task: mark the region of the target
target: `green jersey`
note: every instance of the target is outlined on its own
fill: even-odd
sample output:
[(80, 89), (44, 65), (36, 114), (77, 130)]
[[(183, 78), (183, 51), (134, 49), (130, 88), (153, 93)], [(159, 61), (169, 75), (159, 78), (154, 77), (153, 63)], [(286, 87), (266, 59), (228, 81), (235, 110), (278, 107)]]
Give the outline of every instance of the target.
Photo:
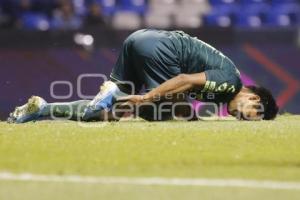
[(166, 31), (160, 30), (144, 29), (131, 34), (124, 42), (122, 51), (114, 68), (111, 75), (112, 78), (121, 81), (133, 81), (137, 91), (144, 85), (149, 91), (162, 83), (176, 76), (181, 73), (191, 74), (204, 72), (206, 76), (206, 82), (204, 86), (191, 91), (192, 97), (202, 101), (223, 102), (228, 102), (241, 89), (242, 85), (239, 72), (233, 62), (222, 53), (210, 45), (181, 31)]

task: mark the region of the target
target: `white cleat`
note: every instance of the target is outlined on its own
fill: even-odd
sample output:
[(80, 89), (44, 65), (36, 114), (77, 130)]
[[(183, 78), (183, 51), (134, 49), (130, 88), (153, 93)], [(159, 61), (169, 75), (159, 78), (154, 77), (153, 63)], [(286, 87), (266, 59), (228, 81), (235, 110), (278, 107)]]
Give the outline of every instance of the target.
[(103, 110), (110, 111), (114, 103), (118, 97), (127, 95), (127, 94), (122, 92), (114, 82), (111, 81), (107, 81), (100, 87), (100, 91), (94, 98), (87, 106), (84, 112), (83, 119), (87, 119), (92, 118), (96, 115), (98, 115), (99, 111)]
[(29, 121), (33, 121), (37, 119), (40, 115), (43, 109), (46, 107), (47, 103), (43, 98), (36, 96), (32, 96), (29, 100), (28, 98), (28, 102), (22, 106), (18, 107), (15, 108), (14, 112), (10, 113), (10, 115), (7, 120), (8, 123), (24, 123)]
[[(115, 93), (119, 91), (119, 89), (115, 83), (111, 81), (107, 81), (103, 83), (104, 84), (100, 86), (100, 91), (88, 105), (88, 107), (92, 107), (96, 109), (100, 107), (102, 108), (103, 106), (106, 107), (108, 107), (102, 104), (104, 103), (108, 103), (113, 99), (114, 95), (116, 95)], [(101, 102), (104, 101), (106, 102)], [(109, 105), (108, 106), (109, 108)]]

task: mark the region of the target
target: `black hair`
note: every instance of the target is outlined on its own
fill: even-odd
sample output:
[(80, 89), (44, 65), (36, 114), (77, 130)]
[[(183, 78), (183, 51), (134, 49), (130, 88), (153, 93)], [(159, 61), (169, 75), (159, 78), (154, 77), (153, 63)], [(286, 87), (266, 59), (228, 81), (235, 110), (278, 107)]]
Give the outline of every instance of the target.
[(250, 90), (252, 92), (260, 97), (260, 102), (263, 106), (264, 110), (264, 112), (259, 114), (263, 114), (263, 119), (266, 120), (271, 120), (275, 119), (279, 109), (273, 96), (271, 92), (267, 89), (263, 87), (259, 86), (246, 86), (246, 88)]

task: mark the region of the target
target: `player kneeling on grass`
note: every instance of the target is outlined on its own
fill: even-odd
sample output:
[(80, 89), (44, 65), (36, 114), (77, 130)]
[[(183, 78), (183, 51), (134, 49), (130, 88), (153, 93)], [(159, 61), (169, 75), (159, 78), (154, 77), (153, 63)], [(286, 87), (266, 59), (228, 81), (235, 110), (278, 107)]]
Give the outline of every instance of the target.
[[(92, 101), (84, 100), (66, 103), (48, 103), (40, 97), (32, 97), (27, 104), (17, 108), (10, 115), (8, 121), (14, 123), (22, 123), (39, 119), (50, 116), (61, 117), (69, 116), (72, 120), (93, 121), (98, 121), (103, 120), (103, 113), (110, 113), (117, 101), (123, 101), (123, 105), (140, 105), (151, 102), (160, 103), (165, 101), (167, 96), (174, 96), (181, 93), (188, 94), (195, 94), (194, 99), (205, 102), (227, 103), (228, 112), (239, 119), (254, 120), (262, 119), (269, 120), (274, 119), (278, 113), (278, 108), (274, 99), (270, 92), (265, 88), (256, 86), (243, 86), (240, 79), (240, 73), (232, 61), (222, 53), (206, 43), (181, 31), (174, 31), (152, 30), (145, 29), (137, 31), (132, 34), (124, 41), (122, 50), (110, 76), (111, 80), (102, 85), (100, 92)], [(141, 88), (145, 87), (147, 93), (139, 95)], [(139, 114), (147, 118), (147, 114), (142, 112)], [(170, 119), (167, 117), (159, 120)], [(112, 120), (116, 117), (108, 117)]]

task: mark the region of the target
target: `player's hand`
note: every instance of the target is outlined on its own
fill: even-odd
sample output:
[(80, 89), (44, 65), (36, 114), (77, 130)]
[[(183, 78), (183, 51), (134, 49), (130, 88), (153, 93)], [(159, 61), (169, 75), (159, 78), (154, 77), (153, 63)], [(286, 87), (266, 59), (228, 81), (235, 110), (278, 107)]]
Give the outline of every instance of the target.
[(123, 102), (125, 103), (121, 104), (121, 106), (136, 105), (138, 105), (144, 102), (144, 100), (143, 95), (128, 95), (130, 96), (121, 97), (116, 100), (119, 102)]

